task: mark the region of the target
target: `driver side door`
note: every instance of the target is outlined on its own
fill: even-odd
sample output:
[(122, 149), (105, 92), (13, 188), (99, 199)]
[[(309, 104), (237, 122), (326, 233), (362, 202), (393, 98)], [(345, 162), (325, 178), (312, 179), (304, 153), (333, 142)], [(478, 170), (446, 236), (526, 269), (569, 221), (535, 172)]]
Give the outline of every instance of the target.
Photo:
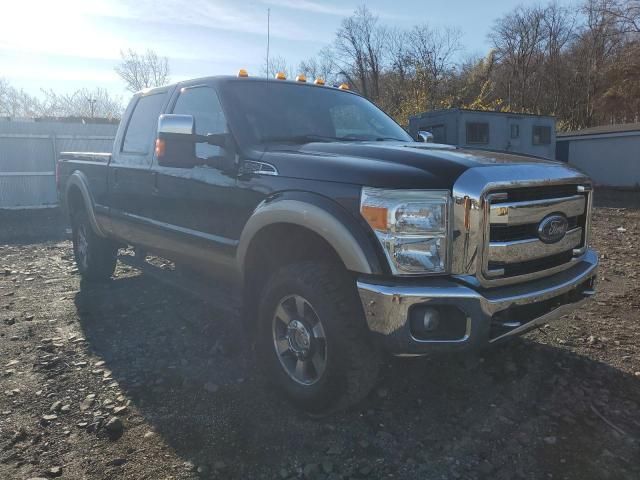
[[(196, 156), (202, 163), (191, 168), (162, 166), (154, 159), (152, 170), (154, 185), (152, 218), (163, 234), (160, 251), (164, 256), (187, 264), (197, 269), (221, 268), (232, 264), (237, 242), (230, 237), (230, 221), (229, 201), (236, 188), (236, 173), (209, 166), (215, 164), (212, 160), (225, 154), (221, 147), (199, 142), (196, 146)], [(227, 123), (217, 93), (211, 86), (202, 85), (180, 89), (174, 105), (169, 113), (190, 115), (194, 117), (196, 133), (201, 135), (227, 133)]]

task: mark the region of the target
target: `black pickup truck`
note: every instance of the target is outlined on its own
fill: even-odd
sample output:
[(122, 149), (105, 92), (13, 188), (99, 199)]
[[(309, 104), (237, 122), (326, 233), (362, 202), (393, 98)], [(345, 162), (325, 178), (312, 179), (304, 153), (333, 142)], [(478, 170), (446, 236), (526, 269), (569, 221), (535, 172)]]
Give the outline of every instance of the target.
[(216, 282), (231, 286), (242, 297), (244, 330), (274, 382), (296, 403), (313, 411), (344, 407), (364, 397), (375, 383), (380, 353), (407, 356), (476, 349), (494, 344), (569, 312), (594, 294), (598, 255), (588, 248), (593, 187), (587, 177), (563, 164), (497, 152), (467, 150), (417, 141), (368, 100), (345, 88), (289, 80), (239, 77), (200, 78), (136, 93), (126, 109), (111, 154), (63, 153), (58, 164), (60, 198), (71, 218), (74, 250), (79, 271), (86, 280), (108, 280), (114, 272), (118, 249), (128, 245), (171, 260)]

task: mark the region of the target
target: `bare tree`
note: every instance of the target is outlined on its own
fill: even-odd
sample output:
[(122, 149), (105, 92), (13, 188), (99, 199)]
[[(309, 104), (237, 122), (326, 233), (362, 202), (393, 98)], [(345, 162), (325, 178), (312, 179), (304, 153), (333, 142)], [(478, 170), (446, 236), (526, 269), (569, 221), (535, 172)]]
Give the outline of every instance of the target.
[(144, 53), (139, 53), (131, 49), (120, 52), (121, 58), (121, 63), (114, 68), (116, 72), (126, 84), (126, 88), (134, 93), (145, 88), (160, 86), (169, 83), (170, 79), (169, 74), (170, 71), (167, 57), (159, 57), (155, 51), (149, 49)]
[(544, 9), (539, 6), (528, 7), (520, 6), (510, 13), (497, 20), (490, 37), (493, 42), (497, 59), (505, 71), (504, 79), (507, 83), (508, 99), (509, 106), (515, 102), (518, 108), (533, 111), (537, 109), (535, 101), (535, 82), (534, 73), (539, 69), (543, 56), (544, 20)]
[(544, 10), (543, 23), (543, 48), (545, 57), (542, 75), (538, 75), (538, 86), (537, 97), (543, 97), (541, 109), (547, 113), (556, 114), (566, 105), (565, 101), (567, 97), (566, 87), (570, 82), (570, 73), (565, 63), (567, 50), (576, 35), (575, 27), (576, 21), (576, 15), (567, 8), (554, 3), (549, 4)]
[(270, 78), (274, 78), (277, 73), (282, 72), (288, 78), (293, 74), (293, 70), (288, 64), (286, 57), (278, 55), (274, 56), (269, 56), (268, 63), (266, 57), (262, 69), (262, 74)]
[(617, 21), (621, 32), (625, 33), (640, 34), (640, 0), (615, 0), (612, 2), (604, 2), (598, 7)]
[(344, 19), (336, 35), (334, 47), (334, 58), (339, 74), (357, 87), (363, 95), (376, 100), (380, 97), (380, 82), (383, 71), (386, 33), (386, 29), (378, 24), (378, 17), (372, 14), (364, 4), (358, 8), (352, 16)]
[(336, 68), (333, 57), (332, 52), (329, 48), (323, 48), (316, 57), (312, 57), (306, 60), (301, 61), (298, 68), (299, 72), (304, 74), (309, 78), (321, 78), (329, 84), (337, 81), (335, 72)]
[(111, 118), (120, 118), (124, 108), (121, 97), (112, 97), (107, 90), (103, 88), (96, 88), (92, 90), (84, 88), (76, 91), (70, 94), (59, 94), (50, 89), (48, 90), (42, 90), (43, 99), (41, 103), (41, 115), (46, 116), (58, 117)]
[(15, 88), (4, 79), (0, 79), (0, 116), (16, 118), (21, 117), (33, 118), (44, 117), (81, 117), (88, 118), (95, 117), (115, 119), (119, 118), (124, 108), (121, 98), (112, 96), (105, 88), (96, 88), (92, 90), (84, 88), (68, 94), (57, 93), (51, 89), (42, 89), (39, 96), (31, 95), (20, 89)]
[(414, 70), (416, 79), (420, 88), (426, 92), (427, 103), (424, 108), (434, 108), (439, 100), (443, 95), (441, 90), (447, 76), (451, 74), (454, 66), (454, 57), (461, 49), (460, 39), (461, 31), (452, 28), (434, 29), (425, 24), (413, 28), (408, 34), (409, 52), (409, 57)]
[(11, 117), (34, 117), (39, 115), (41, 109), (41, 105), (37, 97), (29, 94), (22, 89), (18, 89), (9, 84), (9, 82), (0, 78), (0, 116)]

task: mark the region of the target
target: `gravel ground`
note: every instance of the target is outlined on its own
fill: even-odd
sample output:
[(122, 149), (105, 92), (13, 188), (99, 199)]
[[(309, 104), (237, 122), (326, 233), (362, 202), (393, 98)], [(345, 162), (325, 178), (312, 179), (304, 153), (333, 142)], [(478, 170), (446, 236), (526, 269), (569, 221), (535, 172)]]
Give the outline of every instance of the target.
[(28, 240), (13, 223), (0, 240), (0, 289), (0, 479), (25, 479), (40, 477), (75, 479), (323, 478), (466, 479), (640, 479), (640, 258), (636, 247), (640, 232), (640, 209), (597, 208), (594, 217), (594, 242), (602, 257), (599, 293), (586, 308), (498, 349), (471, 356), (387, 361), (377, 388), (365, 402), (350, 411), (323, 418), (310, 418), (284, 402), (253, 367), (236, 318), (119, 264), (116, 279), (102, 286), (81, 285), (72, 259), (71, 246), (57, 224), (54, 240)]

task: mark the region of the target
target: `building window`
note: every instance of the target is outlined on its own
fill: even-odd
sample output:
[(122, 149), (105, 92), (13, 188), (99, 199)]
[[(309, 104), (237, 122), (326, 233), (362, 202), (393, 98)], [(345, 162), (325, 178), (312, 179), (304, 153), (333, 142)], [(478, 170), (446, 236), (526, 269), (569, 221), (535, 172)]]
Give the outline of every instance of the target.
[(533, 145), (547, 145), (551, 143), (551, 128), (548, 126), (534, 126), (533, 128), (532, 141)]
[(519, 124), (511, 124), (510, 127), (510, 137), (511, 139), (515, 139), (519, 138), (520, 134)]
[(489, 144), (489, 123), (466, 123), (466, 144)]

